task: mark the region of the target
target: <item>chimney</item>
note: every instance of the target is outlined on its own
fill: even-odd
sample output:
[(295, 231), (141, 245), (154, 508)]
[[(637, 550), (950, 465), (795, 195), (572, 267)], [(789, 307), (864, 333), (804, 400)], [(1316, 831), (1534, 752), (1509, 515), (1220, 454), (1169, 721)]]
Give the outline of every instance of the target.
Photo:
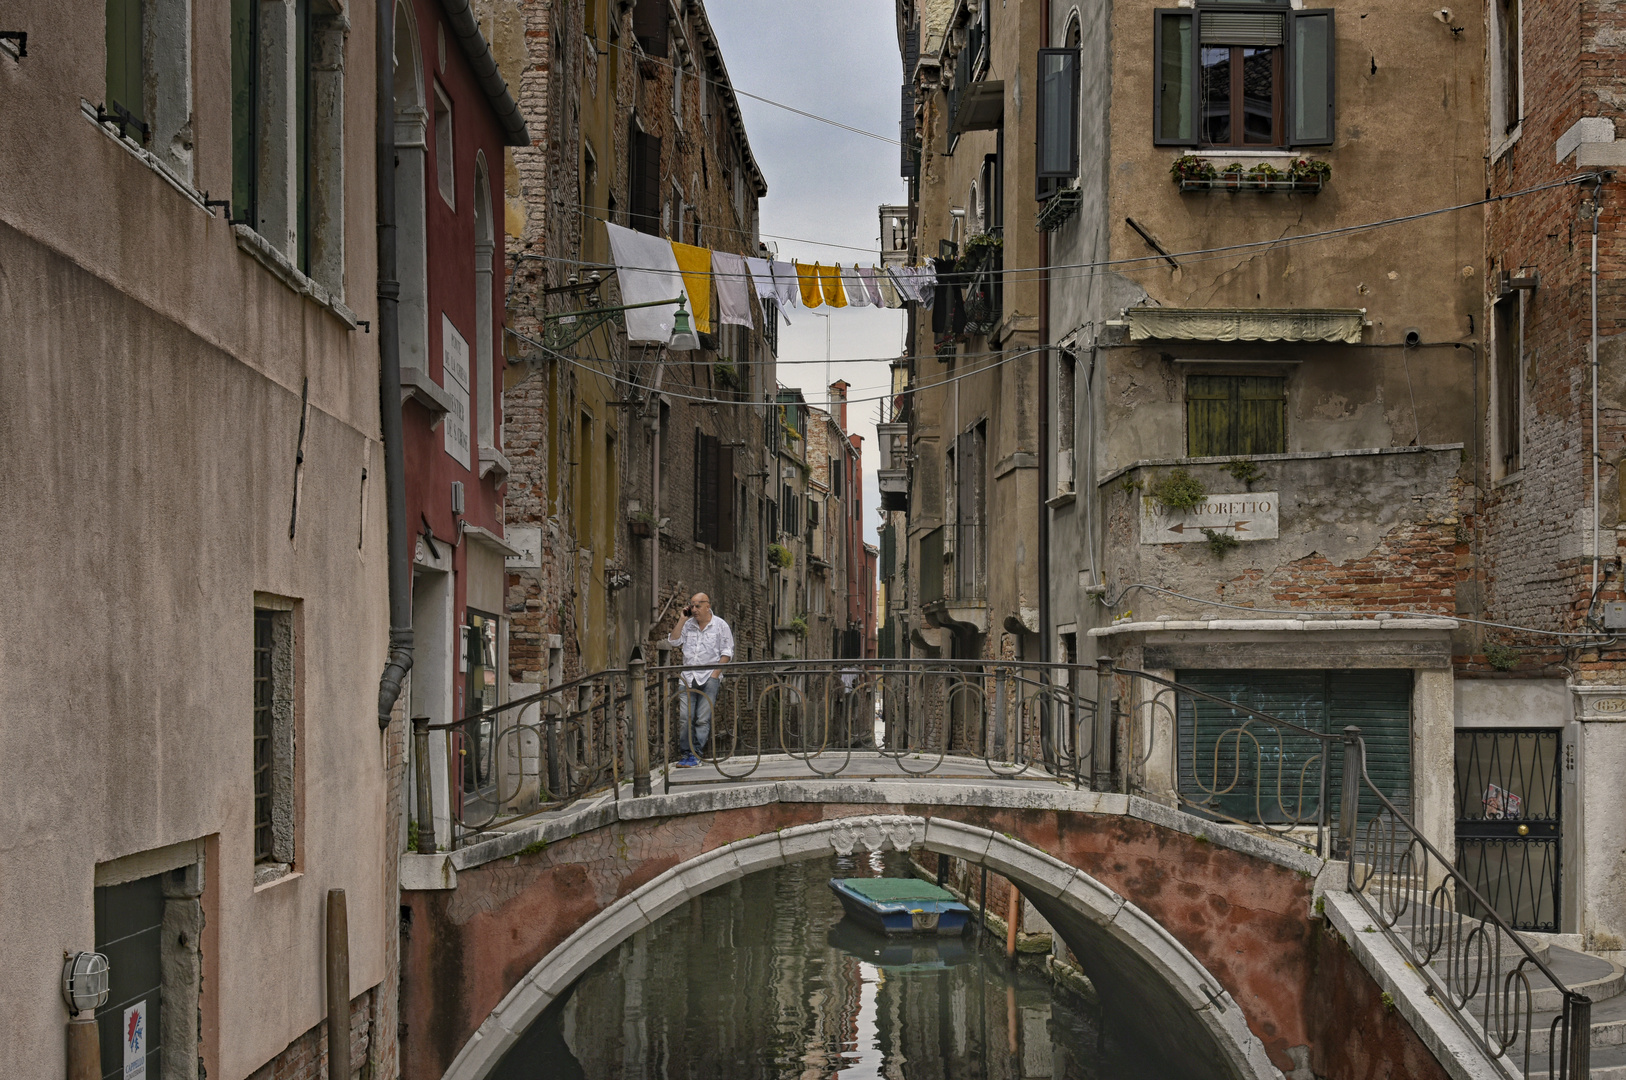
[(845, 433), (847, 429), (847, 391), (850, 385), (843, 380), (839, 380), (829, 385), (830, 405), (832, 413), (839, 428)]

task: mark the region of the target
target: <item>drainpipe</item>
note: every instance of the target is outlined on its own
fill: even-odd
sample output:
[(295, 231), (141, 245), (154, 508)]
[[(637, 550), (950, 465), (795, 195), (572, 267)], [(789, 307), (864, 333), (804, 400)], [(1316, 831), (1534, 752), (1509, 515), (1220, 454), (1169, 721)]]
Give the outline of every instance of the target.
[(1598, 247), (1599, 220), (1601, 213), (1602, 177), (1596, 176), (1592, 195), (1590, 273), (1590, 341), (1591, 395), (1591, 478), (1592, 548), (1591, 596), (1595, 601), (1599, 583), (1601, 553), (1600, 542), (1599, 457), (1599, 419)]
[(380, 420), (384, 457), (387, 516), (387, 549), (390, 626), (388, 659), (380, 679), (378, 698), (379, 729), (387, 729), (404, 680), (412, 666), (414, 641), (411, 616), (410, 569), (406, 520), (398, 326), (399, 281), (397, 274), (396, 235), (396, 190), (393, 103), (393, 28), (394, 0), (376, 0), (376, 106), (375, 131), (378, 273), (377, 291), (380, 362)]

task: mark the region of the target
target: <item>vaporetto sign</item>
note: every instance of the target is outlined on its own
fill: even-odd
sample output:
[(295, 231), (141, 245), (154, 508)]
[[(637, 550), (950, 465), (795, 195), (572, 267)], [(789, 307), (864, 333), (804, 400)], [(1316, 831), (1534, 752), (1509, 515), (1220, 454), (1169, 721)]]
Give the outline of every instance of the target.
[(1208, 541), (1208, 532), (1230, 535), (1239, 541), (1273, 539), (1278, 537), (1278, 497), (1276, 492), (1248, 492), (1233, 494), (1215, 494), (1207, 496), (1201, 504), (1188, 510), (1167, 510), (1149, 496), (1142, 496), (1142, 515), (1140, 538), (1141, 544), (1168, 544)]

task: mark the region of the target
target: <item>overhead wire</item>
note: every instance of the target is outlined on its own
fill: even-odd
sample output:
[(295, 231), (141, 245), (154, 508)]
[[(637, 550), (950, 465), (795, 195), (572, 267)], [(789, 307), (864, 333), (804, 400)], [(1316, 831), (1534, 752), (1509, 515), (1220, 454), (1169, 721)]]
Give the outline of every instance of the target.
[[(1106, 268), (1157, 269), (1170, 258), (1193, 263), (1207, 261), (1245, 251), (1262, 248), (1282, 248), (1356, 234), (1497, 203), (1552, 189), (1582, 183), (1592, 176), (1593, 172), (1584, 172), (1510, 192), (1495, 194), (1489, 197), (1371, 221), (1296, 235), (1145, 256), (1039, 266), (1003, 267), (1000, 272), (1007, 281), (1027, 275), (1050, 274), (1053, 280), (1091, 274), (1069, 275), (1058, 271), (1096, 271)], [(555, 256), (532, 256), (539, 260), (607, 268), (608, 264), (592, 263)], [(669, 268), (632, 266), (616, 267), (621, 270), (667, 272)], [(713, 270), (712, 275), (750, 279), (749, 273), (729, 274)], [(851, 248), (855, 250), (872, 251), (879, 255), (879, 249)], [(818, 241), (798, 241), (810, 243), (823, 243)], [(604, 219), (586, 215), (594, 220)], [(827, 246), (853, 247), (831, 244)]]

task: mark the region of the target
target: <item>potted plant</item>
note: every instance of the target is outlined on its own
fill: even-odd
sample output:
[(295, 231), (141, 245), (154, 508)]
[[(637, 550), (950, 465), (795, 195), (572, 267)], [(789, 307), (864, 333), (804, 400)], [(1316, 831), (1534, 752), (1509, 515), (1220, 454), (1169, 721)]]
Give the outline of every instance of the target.
[(645, 510), (640, 510), (628, 514), (629, 530), (632, 536), (643, 538), (652, 537), (660, 522), (655, 515)]
[(1250, 168), (1247, 173), (1255, 188), (1268, 190), (1272, 186), (1272, 182), (1282, 176), (1282, 172), (1268, 162), (1259, 162)]
[(1234, 190), (1241, 188), (1244, 172), (1244, 166), (1239, 162), (1231, 162), (1219, 170), (1219, 178), (1223, 181), (1226, 188)]
[(809, 629), (805, 616), (798, 615), (790, 620), (788, 627), (791, 631), (799, 637), (806, 637)]
[(788, 548), (777, 543), (770, 543), (768, 547), (768, 556), (770, 564), (774, 565), (782, 569), (790, 569), (794, 563), (794, 555)]
[(1330, 164), (1322, 159), (1301, 159), (1294, 160), (1289, 168), (1288, 175), (1292, 182), (1294, 190), (1319, 191), (1330, 176)]
[(1194, 155), (1187, 154), (1178, 158), (1170, 165), (1170, 178), (1180, 187), (1194, 186), (1214, 179), (1217, 174), (1214, 166)]

